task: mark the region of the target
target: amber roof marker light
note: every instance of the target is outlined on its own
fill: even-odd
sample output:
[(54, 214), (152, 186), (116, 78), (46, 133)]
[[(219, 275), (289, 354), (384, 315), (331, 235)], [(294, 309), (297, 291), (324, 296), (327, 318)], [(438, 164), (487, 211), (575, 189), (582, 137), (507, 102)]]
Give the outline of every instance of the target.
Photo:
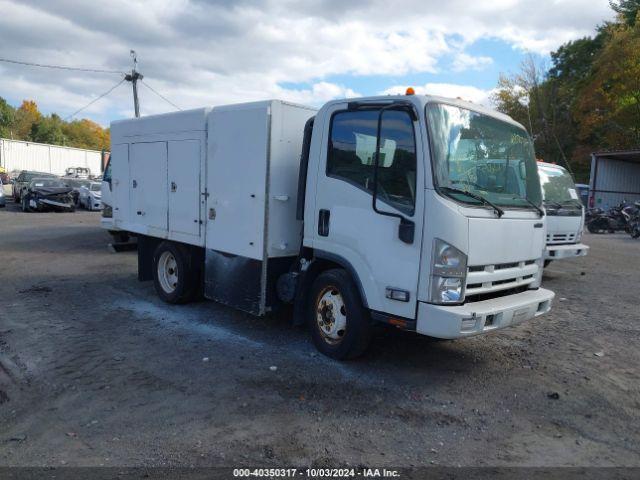
[(406, 90), (405, 95), (409, 96), (410, 95), (415, 95), (415, 91), (413, 87), (408, 87)]

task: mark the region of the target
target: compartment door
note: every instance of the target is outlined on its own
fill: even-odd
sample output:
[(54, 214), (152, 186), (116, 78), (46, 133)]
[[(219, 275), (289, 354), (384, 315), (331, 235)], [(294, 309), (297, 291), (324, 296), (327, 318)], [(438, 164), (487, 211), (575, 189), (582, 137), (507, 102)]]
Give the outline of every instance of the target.
[(200, 237), (200, 189), (201, 153), (199, 140), (184, 140), (168, 142), (169, 225), (169, 233), (174, 233)]
[(168, 226), (167, 152), (167, 142), (151, 142), (130, 144), (130, 208), (129, 219), (131, 223), (149, 227), (149, 234), (164, 234)]
[(110, 161), (112, 173), (111, 192), (111, 202), (104, 198), (102, 199), (106, 204), (110, 204), (113, 208), (113, 217), (115, 226), (120, 227), (121, 223), (128, 220), (129, 202), (129, 144), (119, 144), (113, 146)]

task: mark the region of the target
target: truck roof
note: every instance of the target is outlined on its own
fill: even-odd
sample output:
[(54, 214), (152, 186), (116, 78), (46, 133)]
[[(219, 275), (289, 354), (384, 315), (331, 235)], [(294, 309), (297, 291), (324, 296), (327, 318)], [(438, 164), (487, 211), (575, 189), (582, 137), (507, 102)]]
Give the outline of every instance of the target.
[[(175, 132), (178, 125), (180, 131), (194, 131), (206, 129), (206, 119), (211, 110), (238, 110), (255, 107), (262, 104), (268, 104), (275, 101), (301, 108), (318, 111), (315, 107), (308, 106), (282, 100), (273, 99), (269, 100), (216, 106), (145, 116), (145, 117), (112, 121), (111, 126), (112, 137), (124, 136), (128, 137), (156, 133), (164, 133)], [(479, 104), (474, 103), (457, 98), (451, 98), (429, 95), (388, 95), (382, 96), (363, 97), (346, 99), (338, 99), (327, 102), (321, 107), (324, 109), (336, 104), (353, 101), (366, 102), (385, 102), (397, 100), (413, 102), (419, 110), (423, 110), (424, 106), (429, 103), (443, 103), (460, 107), (493, 117), (526, 130), (522, 125), (507, 115)]]
[(395, 95), (377, 96), (346, 99), (338, 99), (327, 102), (323, 108), (346, 101), (377, 102), (387, 102), (397, 100), (413, 102), (421, 111), (428, 103), (441, 103), (455, 106), (484, 114), (514, 125), (525, 130), (525, 127), (506, 114), (497, 111), (482, 105), (458, 98), (451, 98), (432, 95)]

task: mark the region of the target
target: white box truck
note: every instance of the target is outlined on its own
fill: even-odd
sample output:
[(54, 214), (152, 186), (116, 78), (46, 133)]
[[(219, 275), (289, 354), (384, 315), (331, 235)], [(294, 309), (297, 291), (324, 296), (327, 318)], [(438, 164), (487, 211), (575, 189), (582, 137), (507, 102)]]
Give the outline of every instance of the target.
[(168, 303), (184, 303), (199, 295), (261, 316), (286, 303), (293, 303), (293, 322), (308, 324), (315, 344), (323, 354), (339, 359), (355, 357), (365, 350), (375, 321), (430, 336), (451, 339), (490, 332), (542, 315), (549, 310), (554, 293), (541, 287), (545, 224), (540, 183), (531, 141), (524, 128), (506, 116), (463, 101), (424, 96), (406, 95), (331, 101), (318, 110), (277, 100), (194, 110), (113, 122), (111, 127), (112, 157), (105, 183), (112, 206), (112, 218), (104, 227), (138, 236), (138, 279), (154, 281), (157, 294)]
[(585, 213), (583, 204), (578, 193), (574, 180), (569, 172), (561, 166), (544, 162), (538, 162), (539, 174), (543, 192), (543, 201), (547, 217), (546, 245), (544, 258), (546, 267), (553, 260), (581, 257), (587, 255), (589, 247), (581, 242), (584, 226)]

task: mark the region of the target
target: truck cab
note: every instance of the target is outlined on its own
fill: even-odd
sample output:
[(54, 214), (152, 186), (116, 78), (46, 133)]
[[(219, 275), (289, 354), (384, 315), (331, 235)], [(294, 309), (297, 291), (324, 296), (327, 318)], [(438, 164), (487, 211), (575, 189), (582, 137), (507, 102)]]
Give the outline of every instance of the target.
[[(309, 151), (304, 212), (304, 245), (317, 258), (336, 263), (355, 279), (362, 301), (373, 317), (430, 336), (450, 339), (489, 332), (547, 313), (554, 293), (540, 288), (545, 231), (541, 192), (532, 144), (524, 128), (506, 116), (459, 100), (415, 95), (329, 102), (315, 116)], [(317, 312), (332, 304), (334, 312), (344, 310), (342, 301), (326, 291), (312, 300)]]
[(580, 257), (587, 255), (589, 247), (581, 242), (585, 221), (584, 206), (571, 174), (561, 166), (544, 162), (538, 162), (539, 173), (544, 199), (544, 205), (547, 215), (547, 229), (545, 255), (545, 266), (554, 260)]

